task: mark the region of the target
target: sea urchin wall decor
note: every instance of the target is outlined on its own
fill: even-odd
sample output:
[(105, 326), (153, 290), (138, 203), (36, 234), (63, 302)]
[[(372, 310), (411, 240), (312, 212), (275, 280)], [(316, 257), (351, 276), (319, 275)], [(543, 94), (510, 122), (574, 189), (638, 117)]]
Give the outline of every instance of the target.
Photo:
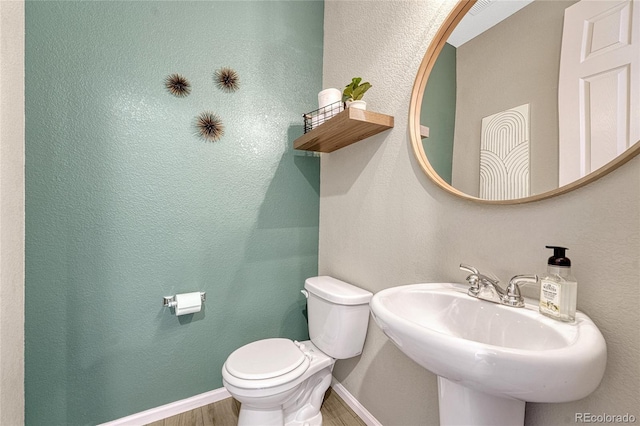
[(226, 92), (234, 92), (239, 89), (239, 77), (237, 72), (232, 69), (227, 67), (223, 67), (215, 71), (215, 81), (218, 88)]
[(198, 134), (205, 140), (213, 142), (219, 140), (223, 136), (224, 132), (224, 127), (221, 120), (217, 114), (207, 111), (206, 111), (197, 116), (196, 126), (198, 130)]
[(165, 86), (169, 92), (175, 96), (180, 97), (184, 97), (190, 94), (191, 89), (191, 85), (187, 79), (180, 74), (174, 73), (165, 78)]

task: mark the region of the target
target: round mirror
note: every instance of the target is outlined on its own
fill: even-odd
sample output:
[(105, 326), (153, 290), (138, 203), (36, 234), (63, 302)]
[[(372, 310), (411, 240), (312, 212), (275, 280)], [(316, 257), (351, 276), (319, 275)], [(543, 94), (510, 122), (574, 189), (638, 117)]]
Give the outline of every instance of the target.
[(495, 204), (510, 204), (530, 202), (561, 194), (587, 184), (622, 165), (640, 152), (640, 0), (593, 1), (513, 0), (463, 0), (457, 4), (433, 40), (420, 66), (413, 89), (409, 116), (411, 139), (416, 156), (425, 173), (445, 190), (464, 198)]

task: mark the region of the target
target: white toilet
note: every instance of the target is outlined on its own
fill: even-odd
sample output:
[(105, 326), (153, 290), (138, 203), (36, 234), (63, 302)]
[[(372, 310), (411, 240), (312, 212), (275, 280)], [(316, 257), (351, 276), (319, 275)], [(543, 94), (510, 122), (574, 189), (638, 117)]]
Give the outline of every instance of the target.
[(335, 360), (349, 358), (359, 355), (362, 351), (368, 324), (369, 304), (372, 293), (328, 276), (308, 278), (302, 291), (308, 299), (307, 306), (310, 341), (299, 342), (281, 338), (266, 339), (247, 344), (233, 352), (227, 359), (222, 369), (223, 383), (228, 392), (241, 403), (238, 426), (322, 426), (321, 404), (325, 393), (331, 382), (331, 375)]

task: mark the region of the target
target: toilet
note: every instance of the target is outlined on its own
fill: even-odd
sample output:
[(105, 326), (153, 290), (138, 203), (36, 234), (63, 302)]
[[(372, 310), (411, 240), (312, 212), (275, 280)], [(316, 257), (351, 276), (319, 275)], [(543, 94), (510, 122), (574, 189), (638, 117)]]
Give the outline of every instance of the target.
[(322, 426), (321, 405), (326, 391), (331, 384), (332, 372), (336, 359), (350, 358), (361, 354), (368, 326), (369, 304), (372, 293), (329, 276), (319, 276), (307, 279), (302, 292), (307, 298), (308, 323), (310, 340), (301, 342), (280, 338), (273, 338), (256, 341), (241, 347), (229, 355), (222, 369), (223, 383), (228, 392), (241, 403), (238, 426)]

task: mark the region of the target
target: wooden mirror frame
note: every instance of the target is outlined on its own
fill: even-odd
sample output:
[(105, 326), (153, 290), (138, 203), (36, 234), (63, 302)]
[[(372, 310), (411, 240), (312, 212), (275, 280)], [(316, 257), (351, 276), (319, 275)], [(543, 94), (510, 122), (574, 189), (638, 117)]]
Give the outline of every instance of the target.
[(624, 164), (640, 153), (640, 142), (637, 142), (623, 153), (607, 164), (583, 177), (571, 183), (544, 193), (518, 199), (504, 200), (487, 200), (472, 196), (458, 190), (442, 179), (430, 164), (423, 147), (420, 129), (420, 112), (424, 93), (430, 73), (440, 53), (453, 30), (473, 6), (477, 0), (460, 0), (445, 20), (432, 41), (422, 61), (417, 73), (412, 92), (409, 111), (409, 132), (415, 156), (426, 175), (440, 187), (446, 191), (461, 198), (487, 204), (522, 204), (542, 200), (563, 194), (581, 187), (602, 177)]

